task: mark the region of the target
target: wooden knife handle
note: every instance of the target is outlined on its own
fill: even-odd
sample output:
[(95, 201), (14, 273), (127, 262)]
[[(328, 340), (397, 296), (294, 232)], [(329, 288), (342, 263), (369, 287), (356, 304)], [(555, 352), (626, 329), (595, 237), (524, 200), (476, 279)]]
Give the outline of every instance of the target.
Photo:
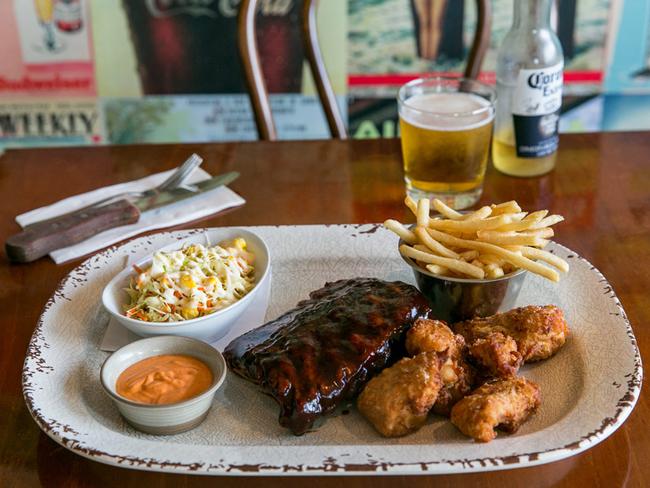
[(137, 222), (140, 215), (139, 209), (124, 199), (111, 204), (86, 210), (73, 212), (51, 219), (26, 226), (23, 231), (8, 238), (5, 244), (6, 253), (10, 261), (24, 263), (33, 261), (57, 249), (75, 244), (95, 235), (107, 229)]

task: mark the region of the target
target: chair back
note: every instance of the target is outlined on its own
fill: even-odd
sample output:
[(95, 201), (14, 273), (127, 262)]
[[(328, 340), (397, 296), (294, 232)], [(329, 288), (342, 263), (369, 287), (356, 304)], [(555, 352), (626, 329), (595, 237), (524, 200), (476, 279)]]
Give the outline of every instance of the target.
[[(259, 137), (263, 140), (277, 140), (277, 135), (257, 45), (256, 32), (256, 14), (259, 0), (241, 0), (238, 22), (238, 44), (246, 81)], [(318, 38), (316, 19), (317, 0), (303, 0), (302, 23), (302, 39), (307, 59), (327, 121), (332, 138), (347, 139), (347, 133), (326, 68), (324, 64)], [(478, 75), (489, 44), (491, 21), (491, 11), (490, 0), (477, 0), (477, 26), (464, 73), (464, 77), (475, 79)]]
[(465, 78), (476, 79), (480, 72), (483, 61), (489, 45), (491, 29), (491, 5), (490, 0), (476, 0), (477, 8), (477, 25), (464, 74)]

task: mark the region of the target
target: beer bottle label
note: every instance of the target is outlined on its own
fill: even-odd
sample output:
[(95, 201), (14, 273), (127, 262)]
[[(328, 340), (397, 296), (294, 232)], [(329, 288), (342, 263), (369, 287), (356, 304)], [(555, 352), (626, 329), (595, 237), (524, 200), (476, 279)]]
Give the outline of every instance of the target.
[(512, 104), (513, 121), (517, 156), (523, 158), (533, 158), (546, 156), (556, 152), (558, 145), (558, 128), (563, 80), (563, 63), (561, 62), (553, 66), (539, 69), (523, 69), (519, 72)]

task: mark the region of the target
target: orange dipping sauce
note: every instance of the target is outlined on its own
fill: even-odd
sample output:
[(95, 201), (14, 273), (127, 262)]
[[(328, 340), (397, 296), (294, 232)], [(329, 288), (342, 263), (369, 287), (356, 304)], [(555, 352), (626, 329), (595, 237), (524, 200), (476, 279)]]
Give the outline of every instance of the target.
[(121, 373), (116, 382), (116, 390), (119, 395), (134, 402), (149, 404), (168, 404), (180, 402), (194, 397), (209, 389), (213, 381), (213, 374), (209, 367), (201, 361), (193, 357), (185, 355), (158, 355), (140, 361), (130, 366)]

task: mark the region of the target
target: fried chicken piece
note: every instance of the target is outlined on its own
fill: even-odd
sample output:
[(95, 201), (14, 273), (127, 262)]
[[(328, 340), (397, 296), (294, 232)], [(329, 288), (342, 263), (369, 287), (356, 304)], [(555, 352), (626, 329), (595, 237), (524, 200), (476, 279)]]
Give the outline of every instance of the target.
[(451, 410), (454, 405), (471, 391), (475, 381), (475, 374), (473, 368), (461, 357), (449, 358), (440, 366), (440, 374), (443, 384), (437, 399), (432, 408), (432, 412), (438, 415), (449, 417)]
[(406, 348), (408, 353), (412, 355), (428, 352), (436, 352), (439, 362), (440, 376), (443, 384), (432, 410), (435, 414), (449, 416), (452, 406), (472, 390), (474, 379), (474, 371), (465, 359), (465, 342), (462, 336), (454, 334), (445, 322), (436, 320), (418, 319), (406, 334)]
[(419, 318), (408, 331), (406, 335), (406, 349), (409, 355), (414, 356), (423, 352), (437, 352), (455, 356), (464, 348), (465, 344), (463, 337), (455, 334), (447, 325), (444, 321), (424, 319)]
[(383, 370), (380, 374), (369, 381), (358, 398), (357, 406), (362, 415), (366, 417), (381, 434), (387, 437), (401, 436), (420, 428), (425, 422), (429, 411), (435, 402), (442, 385), (438, 364), (440, 364), (436, 353), (432, 352), (419, 354), (413, 358), (405, 358), (399, 361), (392, 366)]
[(521, 425), (539, 406), (541, 402), (541, 395), (539, 386), (535, 383), (522, 377), (513, 377), (504, 379), (499, 379), (486, 383), (454, 405), (451, 411), (451, 422), (462, 432), (480, 442), (489, 442), (496, 437), (495, 427), (512, 434), (516, 432)]
[(494, 332), (489, 334), (484, 338), (479, 338), (469, 345), (468, 350), (471, 359), (483, 374), (493, 378), (497, 378), (515, 376), (522, 363), (523, 358), (519, 352), (515, 341), (512, 337), (504, 335), (500, 332)]
[(507, 312), (483, 318), (476, 318), (454, 324), (453, 328), (455, 332), (462, 335), (468, 344), (472, 344), (478, 339), (487, 337), (494, 332), (500, 332), (514, 339), (524, 362), (531, 362), (545, 359), (551, 356), (564, 344), (569, 333), (569, 328), (564, 318), (562, 310), (552, 305), (545, 306), (528, 306), (514, 309)]

